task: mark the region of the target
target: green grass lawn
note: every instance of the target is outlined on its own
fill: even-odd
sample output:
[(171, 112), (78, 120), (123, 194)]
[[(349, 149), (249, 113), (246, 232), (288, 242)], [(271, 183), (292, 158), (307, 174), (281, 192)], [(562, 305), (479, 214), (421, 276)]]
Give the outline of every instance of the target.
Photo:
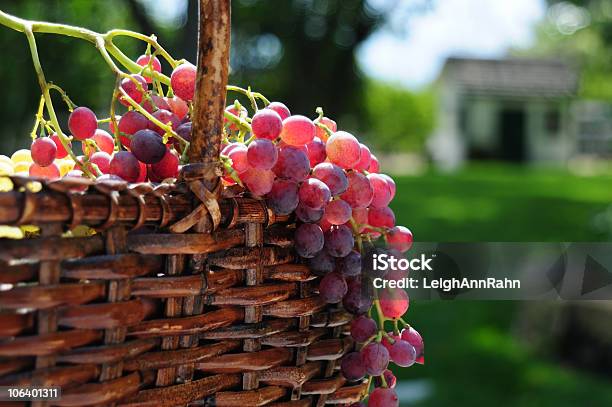
[[(428, 173), (417, 177), (396, 177), (398, 192), (393, 207), (398, 223), (409, 227), (419, 241), (606, 241), (611, 237), (601, 220), (612, 200), (612, 174), (586, 178), (576, 176), (560, 170), (530, 170), (518, 167), (494, 166), (474, 166), (455, 174)], [(400, 380), (425, 381), (431, 388), (429, 396), (416, 404), (420, 406), (556, 406), (612, 406), (612, 382), (607, 378), (564, 366), (530, 348), (510, 332), (514, 322), (521, 318), (519, 302), (414, 301), (408, 314), (408, 320), (423, 333), (426, 343), (426, 365), (396, 370)]]

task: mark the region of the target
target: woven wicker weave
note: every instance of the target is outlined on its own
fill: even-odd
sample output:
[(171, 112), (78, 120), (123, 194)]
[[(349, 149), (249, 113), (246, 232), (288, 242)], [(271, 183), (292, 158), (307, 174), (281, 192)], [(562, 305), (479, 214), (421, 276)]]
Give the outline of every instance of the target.
[[(277, 217), (260, 201), (235, 190), (220, 190), (214, 182), (218, 173), (213, 164), (197, 164), (184, 167), (180, 181), (173, 185), (128, 184), (120, 182), (93, 183), (89, 181), (64, 180), (44, 183), (38, 192), (32, 192), (33, 179), (13, 177), (14, 191), (0, 194), (0, 224), (41, 226), (41, 236), (20, 240), (0, 240), (0, 385), (41, 386), (62, 386), (62, 399), (52, 405), (182, 406), (187, 405), (236, 406), (317, 406), (353, 403), (365, 390), (365, 383), (347, 385), (338, 371), (337, 360), (354, 347), (345, 330), (352, 317), (339, 307), (325, 305), (317, 295), (317, 277), (297, 261), (292, 250), (293, 225), (290, 217)], [(77, 225), (89, 225), (99, 232), (87, 237), (66, 237), (63, 233)], [(197, 148), (219, 151), (208, 139)]]

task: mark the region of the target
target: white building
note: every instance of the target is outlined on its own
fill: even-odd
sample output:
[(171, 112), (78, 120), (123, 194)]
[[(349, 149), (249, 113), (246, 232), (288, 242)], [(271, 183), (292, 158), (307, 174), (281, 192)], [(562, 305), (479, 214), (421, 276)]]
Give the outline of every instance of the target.
[(449, 58), (439, 78), (439, 105), (437, 129), (428, 142), (428, 148), (434, 161), (441, 167), (450, 169), (458, 167), (467, 159), (493, 159), (517, 162), (565, 163), (577, 150), (576, 125), (572, 118), (572, 103), (576, 93), (578, 81), (577, 73), (566, 64), (558, 61), (531, 59), (486, 60)]

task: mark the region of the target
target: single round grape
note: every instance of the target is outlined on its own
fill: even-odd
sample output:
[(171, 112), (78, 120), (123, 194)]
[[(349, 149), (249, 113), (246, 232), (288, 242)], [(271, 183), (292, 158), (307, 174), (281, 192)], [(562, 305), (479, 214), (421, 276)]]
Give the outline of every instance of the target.
[(354, 319), (351, 324), (350, 331), (352, 338), (356, 341), (361, 343), (366, 341), (378, 332), (377, 324), (374, 320), (364, 315), (362, 315)]
[(369, 396), (368, 401), (368, 407), (399, 407), (399, 399), (394, 389), (389, 388), (385, 388), (379, 387), (374, 390)]
[[(143, 67), (147, 67), (152, 70), (159, 73), (161, 72), (161, 65), (160, 61), (156, 56), (148, 55), (140, 55), (136, 61), (137, 64)], [(143, 75), (147, 83), (152, 83), (152, 76)]]
[(340, 302), (343, 298), (347, 292), (348, 287), (346, 282), (343, 276), (336, 272), (330, 272), (321, 278), (319, 286), (319, 292), (321, 299), (327, 303), (335, 304)]
[(389, 175), (385, 174), (380, 174), (380, 178), (381, 177), (386, 181), (388, 186), (391, 193), (391, 200), (395, 197), (396, 191), (396, 186), (395, 182)]
[(420, 333), (413, 328), (409, 327), (401, 331), (401, 339), (411, 344), (415, 348), (416, 356), (416, 363), (423, 364), (424, 362), (424, 343)]
[(340, 225), (338, 226), (333, 226), (330, 230), (325, 233), (325, 248), (329, 254), (335, 257), (345, 257), (351, 252), (354, 246), (354, 238), (350, 229), (344, 225)]
[(288, 180), (278, 179), (274, 181), (271, 191), (267, 194), (266, 199), (269, 208), (273, 210), (276, 215), (287, 215), (293, 212), (297, 207), (299, 202), (298, 189), (298, 185), (294, 182)]
[(378, 227), (386, 227), (391, 228), (395, 226), (395, 216), (392, 210), (388, 207), (384, 207), (380, 208), (370, 207), (368, 211), (368, 222), (371, 226)]
[(307, 263), (309, 268), (314, 272), (318, 274), (326, 274), (334, 270), (335, 266), (335, 259), (323, 250), (317, 253), (314, 257), (307, 259)]
[(365, 313), (369, 310), (373, 303), (372, 287), (368, 284), (362, 285), (361, 281), (359, 277), (349, 277), (347, 280), (348, 291), (343, 300), (343, 306), (348, 312), (354, 315), (360, 315)]
[[(170, 124), (172, 129), (176, 130), (180, 124), (180, 119), (170, 111), (164, 109), (160, 109), (153, 113), (153, 116), (163, 124)], [(163, 129), (153, 122), (149, 120), (148, 124), (148, 128), (163, 136), (166, 133)]]
[(412, 245), (413, 241), (413, 236), (411, 231), (407, 228), (403, 226), (397, 226), (390, 229), (387, 234), (387, 241), (390, 247), (397, 250), (402, 253), (403, 253), (410, 249)]
[(373, 207), (380, 208), (388, 206), (391, 200), (392, 195), (391, 193), (391, 189), (386, 179), (379, 174), (375, 173), (366, 175), (369, 180), (373, 190), (373, 198), (370, 205)]
[(280, 149), (278, 153), (278, 159), (276, 164), (273, 168), (273, 170), (278, 177), (291, 180), (297, 182), (302, 182), (308, 177), (310, 170), (310, 164), (307, 155), (299, 149), (291, 146), (285, 146)]
[(326, 184), (315, 178), (309, 178), (300, 186), (299, 195), (300, 202), (312, 209), (318, 209), (325, 206), (331, 197), (330, 191)]
[(324, 241), (324, 237), (323, 232), (318, 225), (310, 223), (304, 223), (297, 228), (295, 232), (294, 241), (295, 249), (300, 256), (306, 258), (312, 258), (323, 249)]
[[(58, 159), (62, 159), (68, 156), (68, 152), (63, 146), (57, 133), (55, 133), (50, 136), (50, 138), (56, 145), (56, 158)], [(68, 145), (71, 149), (72, 142), (68, 140)]]
[(331, 136), (327, 141), (326, 146), (326, 151), (328, 159), (333, 163), (343, 168), (348, 169), (354, 168), (358, 163), (360, 159), (360, 146), (358, 141), (354, 136), (347, 132), (343, 131), (338, 131)]
[(328, 162), (325, 162), (318, 164), (314, 167), (312, 176), (324, 182), (330, 190), (332, 196), (336, 196), (346, 191), (349, 185), (348, 179), (344, 171), (336, 165)]
[(337, 260), (337, 267), (339, 272), (346, 276), (356, 276), (360, 274), (362, 266), (361, 261), (362, 261), (361, 256), (359, 252), (353, 250), (346, 256)]
[(138, 180), (140, 173), (140, 165), (138, 159), (131, 152), (123, 151), (119, 151), (113, 155), (110, 163), (109, 172), (111, 174), (116, 175), (128, 182), (135, 182)]
[[(308, 223), (314, 223), (319, 222), (322, 218), (324, 214), (324, 208), (317, 209), (313, 209), (306, 206), (302, 204), (298, 204), (296, 210), (296, 214), (297, 218), (303, 222)], [(299, 201), (299, 195), (298, 198)]]
[(379, 290), (379, 301), (383, 314), (388, 318), (399, 318), (407, 312), (409, 305), (409, 297), (405, 290), (398, 288), (388, 288)]
[(281, 120), (284, 120), (290, 116), (292, 115), (287, 107), (287, 106), (280, 102), (271, 102), (266, 108), (276, 112), (281, 118)]
[(93, 153), (89, 160), (92, 164), (96, 164), (101, 173), (105, 174), (109, 173), (110, 167), (111, 156), (107, 153), (103, 151)]
[(311, 142), (315, 135), (315, 124), (308, 118), (301, 115), (294, 115), (283, 120), (282, 130), (280, 134), (281, 139), (287, 144), (295, 146), (303, 146)]
[[(326, 117), (322, 117), (320, 120), (320, 123), (328, 127), (331, 132), (334, 133), (337, 131), (337, 125), (335, 121)], [(329, 136), (326, 130), (318, 126), (316, 126), (316, 136), (320, 138), (321, 140), (325, 142), (328, 140)]]
[(17, 164), (21, 162), (28, 163), (32, 163), (33, 161), (31, 154), (31, 151), (27, 149), (22, 149), (15, 151), (11, 156), (11, 161), (16, 164)]
[(86, 107), (77, 107), (70, 115), (68, 121), (68, 126), (72, 135), (78, 140), (83, 140), (93, 136), (97, 127), (97, 118), (94, 112), (90, 109)]
[(57, 148), (55, 143), (50, 138), (46, 137), (36, 138), (32, 143), (31, 148), (31, 155), (34, 162), (35, 163), (42, 167), (48, 166), (55, 160), (57, 153)]
[(274, 140), (279, 137), (283, 125), (281, 117), (278, 113), (270, 109), (262, 109), (255, 113), (252, 118), (251, 124), (251, 128), (254, 136), (260, 139)]
[(341, 372), (345, 379), (349, 381), (353, 381), (360, 380), (364, 378), (366, 373), (364, 364), (360, 352), (350, 352), (345, 355), (342, 359), (341, 364)]
[(197, 71), (195, 66), (189, 63), (184, 63), (174, 68), (174, 69), (171, 75), (171, 86), (174, 94), (178, 96), (185, 101), (191, 101), (193, 98), (195, 93), (196, 75)]
[(160, 109), (170, 110), (169, 106), (164, 98), (158, 95), (153, 94), (148, 98), (147, 98), (142, 102), (142, 106), (147, 112), (152, 113)]
[(170, 97), (164, 97), (164, 99), (170, 111), (174, 114), (181, 120), (185, 118), (189, 111), (189, 106), (184, 100), (179, 97), (175, 95), (176, 96)]
[(380, 377), (384, 377), (386, 384), (385, 388), (386, 387), (391, 388), (391, 389), (395, 387), (397, 380), (395, 376), (391, 371), (392, 370), (386, 369), (382, 376), (380, 376), (374, 377), (374, 383), (376, 387), (383, 387), (383, 383)]
[(251, 193), (256, 196), (263, 196), (270, 192), (272, 188), (275, 178), (275, 174), (270, 170), (258, 170), (250, 168), (244, 172), (240, 174), (240, 179), (244, 182)]
[(352, 215), (352, 210), (349, 204), (340, 199), (339, 199), (328, 202), (325, 208), (324, 218), (332, 225), (342, 225), (348, 222)]
[[(132, 99), (138, 104), (142, 102), (144, 94), (148, 88), (147, 82), (144, 77), (138, 74), (133, 74), (129, 77), (123, 79), (120, 84), (120, 88)], [(119, 101), (125, 106), (131, 106), (130, 102), (126, 98), (122, 92), (119, 97)]]
[(368, 172), (373, 173), (379, 173), (380, 171), (380, 167), (379, 162), (377, 158), (373, 153), (371, 156), (370, 166), (369, 164)]
[(29, 176), (41, 178), (49, 180), (54, 180), (60, 178), (60, 172), (58, 166), (54, 163), (52, 163), (47, 166), (41, 166), (35, 163), (31, 163), (29, 169)]
[(371, 153), (369, 149), (366, 145), (360, 143), (360, 158), (359, 162), (355, 165), (354, 169), (360, 171), (368, 171), (371, 160)]
[[(93, 140), (101, 151), (111, 154), (114, 152), (114, 138), (106, 131), (102, 129), (96, 129), (94, 136), (92, 136), (90, 140)], [(97, 151), (93, 147), (89, 147), (84, 141), (83, 143), (83, 150), (84, 154), (90, 157)]]
[(150, 170), (158, 179), (163, 180), (169, 178), (175, 178), (178, 176), (179, 166), (179, 159), (177, 154), (166, 148), (166, 151), (162, 159), (158, 162), (150, 165)]
[(348, 189), (340, 196), (353, 208), (364, 208), (370, 205), (373, 198), (373, 189), (369, 181), (365, 175), (357, 172), (351, 172), (347, 175), (348, 181)]
[(251, 167), (258, 169), (267, 170), (273, 168), (278, 159), (278, 150), (272, 141), (265, 139), (254, 139), (249, 145), (247, 151), (247, 159)]
[(120, 119), (118, 123), (118, 129), (120, 133), (124, 133), (126, 135), (120, 134), (120, 139), (123, 145), (129, 148), (131, 143), (131, 138), (136, 132), (148, 128), (148, 120), (145, 116), (140, 113), (136, 111), (132, 110), (125, 113)]
[(319, 137), (315, 137), (311, 142), (306, 145), (307, 151), (307, 155), (309, 159), (311, 167), (315, 167), (318, 164), (324, 162), (327, 157), (326, 155), (325, 144)]
[(247, 156), (247, 146), (241, 143), (231, 143), (222, 150), (222, 155), (229, 157), (232, 161), (232, 168), (239, 174), (246, 172), (250, 167), (248, 163)]
[(391, 347), (389, 352), (391, 360), (397, 365), (401, 367), (407, 367), (411, 366), (415, 363), (416, 357), (416, 350), (412, 345), (407, 342), (402, 340), (397, 340)]
[(389, 353), (385, 346), (377, 342), (371, 342), (361, 350), (362, 357), (365, 365), (367, 374), (374, 376), (379, 376), (387, 369), (389, 362)]
[(166, 152), (166, 147), (163, 143), (162, 136), (151, 130), (140, 130), (134, 134), (131, 143), (131, 150), (138, 160), (146, 164), (153, 164), (159, 162), (164, 156)]

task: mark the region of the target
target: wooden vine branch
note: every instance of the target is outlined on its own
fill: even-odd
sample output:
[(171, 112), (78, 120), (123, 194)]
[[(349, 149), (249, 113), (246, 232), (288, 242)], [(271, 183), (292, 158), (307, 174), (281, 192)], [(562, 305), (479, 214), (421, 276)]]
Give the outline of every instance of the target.
[(230, 28), (231, 0), (199, 0), (199, 29), (196, 91), (194, 101), (192, 139), (189, 151), (190, 162), (213, 163), (219, 160), (222, 133), (224, 112), (226, 101), (226, 87), (228, 82), (230, 45)]

